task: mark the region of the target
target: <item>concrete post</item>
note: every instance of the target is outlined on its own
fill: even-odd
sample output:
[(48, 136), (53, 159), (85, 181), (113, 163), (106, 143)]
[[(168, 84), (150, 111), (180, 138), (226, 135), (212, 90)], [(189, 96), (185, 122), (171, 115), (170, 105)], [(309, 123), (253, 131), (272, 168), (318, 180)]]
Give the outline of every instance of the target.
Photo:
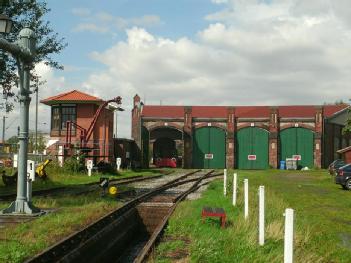
[(284, 243), (284, 263), (293, 263), (293, 242), (294, 234), (293, 236), (294, 226), (294, 210), (290, 208), (286, 208), (284, 216), (285, 216), (285, 224)]
[(246, 220), (248, 217), (248, 204), (249, 200), (248, 193), (248, 179), (244, 179), (244, 216)]
[(264, 186), (260, 186), (259, 189), (259, 245), (263, 246), (264, 244), (264, 238), (265, 220), (265, 207), (264, 202), (265, 204), (264, 193)]
[(236, 206), (237, 192), (237, 175), (238, 174), (234, 173), (233, 178), (233, 201), (232, 199), (233, 206)]
[(224, 196), (226, 196), (227, 181), (227, 169), (224, 169), (224, 187), (223, 185), (224, 189)]

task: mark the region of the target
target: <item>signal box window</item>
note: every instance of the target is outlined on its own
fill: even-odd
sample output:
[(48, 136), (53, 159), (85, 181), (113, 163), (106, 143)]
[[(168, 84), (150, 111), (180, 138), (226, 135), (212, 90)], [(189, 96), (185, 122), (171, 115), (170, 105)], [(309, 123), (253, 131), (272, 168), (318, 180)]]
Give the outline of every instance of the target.
[[(66, 125), (67, 121), (77, 122), (76, 121), (76, 105), (55, 105), (57, 106), (52, 106), (52, 115), (51, 130), (54, 134), (59, 136), (66, 133)], [(72, 131), (74, 132), (76, 127), (72, 127)]]

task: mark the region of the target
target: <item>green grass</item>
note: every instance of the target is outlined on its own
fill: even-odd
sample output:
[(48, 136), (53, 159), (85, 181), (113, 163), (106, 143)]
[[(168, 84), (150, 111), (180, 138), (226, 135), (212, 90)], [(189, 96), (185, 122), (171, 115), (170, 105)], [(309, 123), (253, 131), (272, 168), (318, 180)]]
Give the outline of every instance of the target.
[[(324, 170), (310, 171), (289, 171), (268, 170), (264, 171), (238, 171), (239, 181), (238, 205), (234, 208), (231, 204), (232, 175), (233, 171), (229, 171), (228, 197), (223, 197), (223, 180), (217, 180), (209, 185), (208, 189), (199, 200), (182, 202), (173, 215), (165, 232), (165, 238), (172, 241), (161, 242), (155, 253), (155, 262), (173, 262), (181, 257), (184, 262), (283, 262), (284, 212), (285, 208), (292, 207), (295, 211), (295, 221), (294, 262), (350, 262), (351, 254), (351, 192), (342, 190)], [(263, 247), (258, 246), (258, 207), (258, 185), (265, 185), (266, 211), (266, 226), (265, 231), (266, 241)], [(204, 206), (223, 207), (227, 213), (228, 226), (224, 229), (220, 229), (218, 219), (208, 218), (203, 225), (200, 218), (202, 207)], [(250, 195), (249, 208), (249, 220), (244, 220), (243, 203), (243, 178), (248, 178)], [(176, 242), (176, 240), (189, 240), (189, 242)]]
[[(33, 256), (56, 242), (86, 226), (119, 206), (121, 204), (110, 198), (106, 197), (104, 198), (100, 197), (98, 192), (86, 195), (70, 197), (71, 196), (62, 196), (58, 198), (34, 198), (35, 205), (43, 209), (48, 208), (58, 210), (27, 223), (18, 224), (0, 231), (0, 262), (22, 262), (27, 258)], [(0, 203), (0, 208), (8, 207), (8, 203)]]
[[(57, 211), (50, 213), (31, 222), (19, 224), (15, 226), (0, 230), (0, 262), (21, 262), (25, 259), (32, 256), (74, 232), (84, 227), (121, 205), (115, 200), (109, 197), (101, 198), (98, 190), (94, 193), (75, 196), (63, 195), (51, 197), (34, 197), (33, 200), (34, 205), (43, 209), (57, 209)], [(86, 183), (99, 181), (100, 176), (115, 178), (127, 178), (132, 176), (141, 175), (149, 176), (164, 173), (164, 170), (147, 170), (133, 171), (129, 170), (121, 171), (118, 175), (100, 174), (94, 174), (90, 177), (83, 174), (76, 174), (58, 173), (56, 169), (48, 170), (49, 178), (45, 180), (38, 179), (34, 183), (34, 189), (44, 189), (62, 186), (75, 186), (77, 189), (85, 186), (78, 186)], [(11, 193), (16, 191), (15, 187), (6, 187), (0, 184), (0, 194)], [(10, 202), (0, 202), (0, 210), (9, 206)], [(120, 192), (129, 188), (126, 186), (120, 186), (118, 190)]]
[[(127, 178), (133, 176), (139, 175), (148, 176), (160, 174), (166, 171), (157, 169), (153, 170), (141, 170), (137, 171), (129, 170), (122, 170), (117, 174), (111, 174), (93, 173), (90, 178), (87, 174), (81, 173), (71, 173), (63, 172), (55, 167), (50, 167), (50, 163), (47, 170), (48, 176), (45, 180), (38, 178), (33, 182), (33, 190), (39, 190), (67, 186), (84, 184), (94, 182), (98, 182), (101, 177), (108, 177), (112, 179), (117, 178)], [(1, 178), (0, 179), (0, 194), (10, 194), (16, 192), (16, 186), (5, 186)], [(6, 169), (7, 176), (13, 172), (13, 169)]]

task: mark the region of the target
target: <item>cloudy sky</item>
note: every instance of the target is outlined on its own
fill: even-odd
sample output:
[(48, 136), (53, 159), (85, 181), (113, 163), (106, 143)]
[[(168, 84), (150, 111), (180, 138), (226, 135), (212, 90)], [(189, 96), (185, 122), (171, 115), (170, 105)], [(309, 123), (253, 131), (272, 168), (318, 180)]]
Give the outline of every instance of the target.
[[(125, 112), (119, 115), (119, 137), (130, 137), (130, 112), (133, 94), (138, 93), (147, 104), (206, 105), (271, 105), (294, 104), (320, 104), (342, 99), (347, 102), (351, 95), (351, 15), (351, 1), (347, 0), (181, 0), (174, 1), (154, 0), (93, 0), (58, 1), (48, 1), (52, 10), (47, 17), (53, 27), (68, 43), (68, 47), (56, 57), (65, 67), (65, 71), (55, 71), (42, 65), (37, 65), (37, 70), (48, 82), (40, 91), (40, 99), (66, 91), (77, 89), (108, 99), (118, 95), (122, 96)], [(39, 128), (47, 131), (49, 126), (42, 123), (49, 123), (49, 107), (41, 104)], [(17, 112), (9, 114), (7, 136), (15, 132)], [(31, 117), (31, 128), (34, 128), (34, 117)]]

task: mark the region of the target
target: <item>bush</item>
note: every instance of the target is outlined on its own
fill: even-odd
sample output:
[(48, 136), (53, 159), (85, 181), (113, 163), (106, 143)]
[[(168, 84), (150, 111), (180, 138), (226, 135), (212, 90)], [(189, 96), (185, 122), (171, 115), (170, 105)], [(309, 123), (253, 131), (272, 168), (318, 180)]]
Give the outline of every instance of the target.
[(67, 159), (66, 159), (63, 165), (63, 171), (67, 173), (77, 173), (81, 172), (85, 170), (84, 162), (84, 158), (81, 157), (83, 156), (79, 156), (77, 159), (77, 156), (73, 156)]

